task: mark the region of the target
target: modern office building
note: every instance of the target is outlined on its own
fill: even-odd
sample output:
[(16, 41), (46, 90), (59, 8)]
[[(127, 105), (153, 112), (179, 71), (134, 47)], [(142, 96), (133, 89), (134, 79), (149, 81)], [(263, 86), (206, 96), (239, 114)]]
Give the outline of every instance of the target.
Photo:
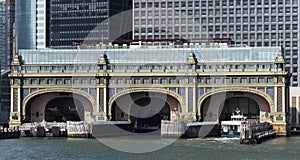
[[(132, 6), (132, 0), (89, 0), (85, 1), (77, 0), (73, 1), (59, 0), (16, 0), (16, 19), (17, 49), (40, 49), (49, 47), (50, 48), (63, 49), (70, 48), (74, 49), (83, 44), (88, 45), (95, 45), (103, 42), (107, 42), (117, 39), (132, 39), (132, 32), (124, 34), (124, 28), (128, 27), (131, 31), (132, 25), (132, 16), (131, 12)], [(114, 19), (109, 19), (113, 16), (122, 12), (126, 12), (126, 13)]]
[[(6, 44), (5, 41), (5, 6), (3, 2), (0, 2), (0, 59), (2, 60), (4, 59), (5, 51), (5, 47), (6, 49), (5, 44)], [(3, 62), (3, 61), (1, 61), (1, 65), (0, 67), (4, 67), (2, 66)]]
[[(85, 1), (73, 1), (55, 0), (51, 0), (48, 8), (49, 18), (49, 32), (47, 38), (49, 42), (49, 46), (52, 48), (77, 48), (77, 45), (85, 44), (92, 45), (98, 44), (105, 41), (105, 42), (116, 39), (131, 39), (131, 34), (122, 35), (122, 28), (132, 26), (131, 15), (121, 16), (117, 23), (113, 23), (109, 18), (121, 12), (129, 10), (132, 8), (132, 0), (107, 0)], [(119, 35), (115, 36), (116, 33), (119, 33)]]
[(9, 68), (12, 55), (13, 51), (13, 28), (15, 17), (15, 1), (13, 0), (6, 0), (1, 2), (0, 3), (0, 63), (2, 68)]
[(299, 0), (170, 0), (166, 1), (154, 0), (134, 0), (134, 39), (164, 39), (183, 38), (191, 40), (207, 38), (231, 38), (238, 45), (245, 44), (249, 46), (283, 46), (285, 49), (284, 55), (286, 64), (286, 68), (292, 75), (290, 82), (291, 86), (300, 86), (299, 58), (300, 54), (299, 48), (300, 44), (300, 17)]

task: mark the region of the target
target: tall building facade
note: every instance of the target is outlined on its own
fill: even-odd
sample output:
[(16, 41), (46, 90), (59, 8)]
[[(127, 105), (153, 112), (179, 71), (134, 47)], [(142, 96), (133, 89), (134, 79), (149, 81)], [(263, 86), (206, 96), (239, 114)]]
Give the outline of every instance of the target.
[[(72, 1), (60, 0), (16, 0), (16, 21), (17, 49), (40, 49), (44, 48), (69, 49), (73, 49), (84, 42), (85, 44), (90, 43), (94, 45), (104, 41), (105, 42), (116, 39), (132, 39), (132, 34), (130, 33), (116, 37), (114, 34), (122, 33), (122, 28), (129, 26), (132, 28), (132, 15), (123, 17), (121, 17), (117, 24), (111, 22), (109, 18), (119, 13), (131, 10), (132, 8), (132, 0), (76, 0)], [(118, 30), (116, 32), (116, 25)]]
[(37, 49), (41, 49), (46, 47), (46, 18), (46, 0), (37, 0), (36, 3), (36, 47)]
[(0, 125), (8, 124), (9, 120), (10, 106), (10, 80), (8, 76), (8, 75), (10, 72), (10, 70), (8, 69), (0, 69), (0, 104)]
[(15, 1), (13, 0), (6, 0), (2, 2), (0, 2), (0, 59), (1, 67), (4, 68), (9, 68), (13, 50), (13, 27), (15, 20)]
[(290, 82), (291, 86), (300, 86), (300, 73), (298, 68), (300, 52), (299, 50), (300, 40), (300, 21), (299, 0), (170, 0), (166, 1), (154, 0), (134, 0), (134, 18), (133, 39), (168, 39), (177, 38), (192, 39), (215, 38), (231, 38), (238, 45), (244, 44), (250, 46), (283, 46), (285, 49), (285, 53), (286, 68), (292, 75)]
[[(77, 45), (81, 45), (83, 42), (90, 45), (99, 43), (103, 41), (108, 41), (116, 39), (114, 38), (129, 39), (132, 37), (131, 34), (118, 37), (112, 36), (113, 32), (122, 33), (118, 30), (115, 30), (115, 27), (112, 25), (119, 25), (121, 29), (126, 25), (130, 25), (133, 23), (130, 21), (126, 21), (127, 16), (121, 18), (118, 24), (111, 24), (109, 18), (117, 14), (132, 9), (132, 0), (96, 0), (76, 1), (54, 0), (50, 0), (48, 9), (49, 17), (49, 24), (48, 22), (49, 32), (47, 38), (49, 43), (48, 45), (52, 48), (77, 48)], [(122, 21), (127, 22), (122, 25)]]

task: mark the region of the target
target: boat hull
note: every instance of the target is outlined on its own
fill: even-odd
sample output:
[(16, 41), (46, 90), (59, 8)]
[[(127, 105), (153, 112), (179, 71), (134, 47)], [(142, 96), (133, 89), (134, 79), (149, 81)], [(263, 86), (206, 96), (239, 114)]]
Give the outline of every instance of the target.
[(240, 133), (238, 132), (231, 133), (225, 132), (221, 132), (221, 137), (240, 137)]

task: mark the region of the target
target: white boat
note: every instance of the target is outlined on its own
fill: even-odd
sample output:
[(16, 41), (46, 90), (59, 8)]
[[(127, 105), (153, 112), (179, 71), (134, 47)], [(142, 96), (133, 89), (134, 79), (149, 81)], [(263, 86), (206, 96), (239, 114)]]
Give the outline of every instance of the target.
[(243, 122), (247, 122), (246, 119), (246, 117), (240, 114), (240, 110), (237, 108), (232, 116), (230, 121), (221, 121), (221, 136), (224, 137), (239, 137), (240, 135), (241, 125)]

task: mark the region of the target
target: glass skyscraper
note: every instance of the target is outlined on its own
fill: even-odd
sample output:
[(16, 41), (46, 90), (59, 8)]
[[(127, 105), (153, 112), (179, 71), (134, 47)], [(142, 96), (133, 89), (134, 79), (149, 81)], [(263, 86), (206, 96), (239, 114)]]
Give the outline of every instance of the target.
[(36, 6), (36, 1), (34, 0), (16, 0), (16, 12), (15, 16), (16, 32), (16, 44), (17, 50), (22, 49), (36, 49), (36, 24), (37, 26), (36, 19), (36, 15), (37, 11)]

